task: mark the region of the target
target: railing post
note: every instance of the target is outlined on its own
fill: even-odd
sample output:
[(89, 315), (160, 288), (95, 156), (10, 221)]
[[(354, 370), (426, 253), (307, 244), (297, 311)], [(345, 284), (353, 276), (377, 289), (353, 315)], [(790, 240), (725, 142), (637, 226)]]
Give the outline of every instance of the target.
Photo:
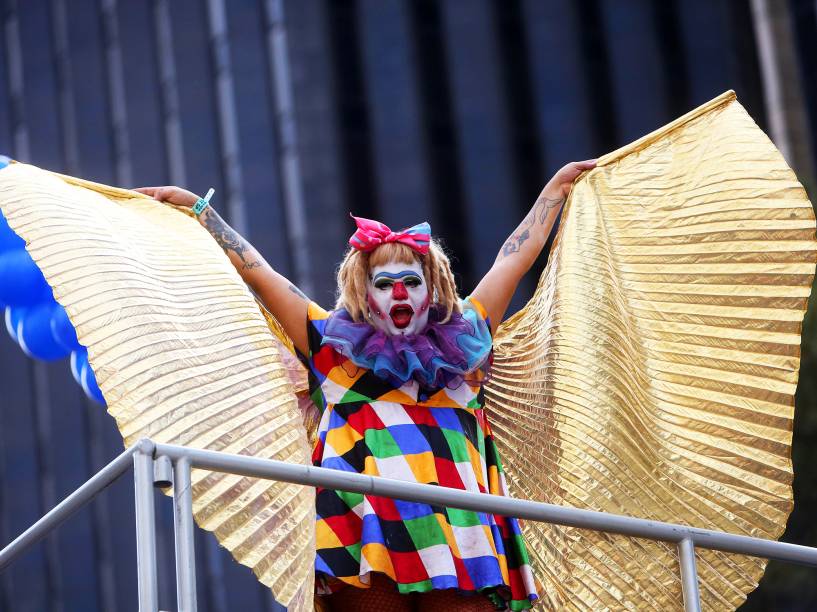
[(685, 612), (700, 612), (701, 610), (695, 552), (693, 541), (689, 538), (685, 538), (678, 543), (679, 557), (681, 576), (683, 599)]
[(192, 506), (191, 467), (189, 459), (183, 457), (176, 460), (173, 471), (174, 517), (174, 523), (176, 558), (177, 602), (179, 612), (195, 612), (197, 608), (195, 567), (194, 534)]
[(158, 587), (156, 557), (156, 543), (154, 497), (153, 485), (154, 479), (153, 454), (154, 446), (150, 441), (140, 440), (133, 459), (134, 464), (137, 566), (139, 612), (158, 612)]

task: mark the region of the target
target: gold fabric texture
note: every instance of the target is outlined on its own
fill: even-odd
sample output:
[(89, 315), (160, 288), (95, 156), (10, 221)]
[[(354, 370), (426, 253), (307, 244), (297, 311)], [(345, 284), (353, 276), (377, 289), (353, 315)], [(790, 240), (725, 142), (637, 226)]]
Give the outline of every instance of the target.
[[(214, 240), (195, 220), (137, 193), (59, 176), (30, 166), (14, 164), (0, 171), (0, 207), (12, 228), (27, 241), (27, 247), (76, 327), (80, 342), (88, 347), (89, 361), (127, 446), (144, 436), (163, 442), (307, 464), (310, 452), (289, 375), (280, 360), (276, 342), (250, 292)], [(240, 563), (248, 566), (289, 610), (312, 610), (314, 582), (314, 488), (196, 470), (192, 471), (194, 515), (199, 525), (212, 532)]]
[[(801, 326), (817, 260), (814, 213), (805, 193), (777, 150), (729, 92), (654, 133), (602, 159), (574, 185), (549, 262), (530, 304), (502, 325), (496, 337), (494, 365), (486, 403), (513, 493), (517, 497), (775, 539), (781, 535), (792, 506), (790, 450), (795, 386), (798, 379)], [(675, 546), (526, 521), (523, 528), (548, 610), (683, 610)], [(765, 560), (697, 549), (702, 603), (706, 610), (734, 609), (759, 582)]]
[[(817, 259), (814, 215), (805, 193), (780, 155), (729, 92), (656, 132), (604, 158), (574, 185), (547, 268), (530, 303), (498, 329), (492, 378), (486, 386), (487, 407), (513, 496), (770, 538), (780, 537), (792, 505), (790, 455), (794, 392), (798, 376), (801, 325)], [(292, 345), (275, 320), (263, 313), (215, 242), (194, 220), (138, 194), (14, 164), (0, 172), (0, 209), (21, 236), (74, 323), (126, 445), (145, 435), (160, 441), (306, 463), (310, 457), (303, 423), (314, 433), (318, 415), (307, 394), (305, 372), (286, 350)], [(314, 489), (198, 471), (193, 471), (195, 516), (292, 611), (312, 606), (314, 546)], [(546, 608), (556, 610), (683, 609), (677, 555), (674, 546), (527, 521), (523, 526)], [(756, 585), (766, 561), (698, 549), (702, 605), (711, 611), (737, 607)]]

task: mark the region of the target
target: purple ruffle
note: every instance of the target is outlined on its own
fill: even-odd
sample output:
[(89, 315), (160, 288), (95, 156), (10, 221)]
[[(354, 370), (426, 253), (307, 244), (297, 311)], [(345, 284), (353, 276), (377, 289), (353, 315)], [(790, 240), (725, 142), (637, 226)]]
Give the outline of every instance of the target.
[(424, 388), (455, 388), (461, 385), (466, 375), (484, 366), (490, 357), (492, 341), (487, 323), (471, 308), (465, 310), (463, 314), (453, 313), (448, 322), (441, 324), (442, 313), (440, 307), (432, 306), (429, 313), (428, 324), (422, 332), (412, 335), (390, 335), (365, 322), (355, 322), (344, 308), (332, 312), (326, 322), (321, 345), (329, 345), (358, 366), (371, 370), (379, 377), (398, 388), (413, 378)]

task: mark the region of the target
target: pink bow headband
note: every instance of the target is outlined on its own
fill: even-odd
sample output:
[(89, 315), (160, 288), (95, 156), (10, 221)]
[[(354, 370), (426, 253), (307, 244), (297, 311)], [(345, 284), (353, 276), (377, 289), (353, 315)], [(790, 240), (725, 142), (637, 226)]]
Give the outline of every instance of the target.
[(393, 242), (398, 242), (406, 245), (415, 251), (423, 255), (427, 254), (429, 249), (431, 229), (427, 222), (423, 222), (409, 228), (394, 232), (386, 225), (378, 221), (352, 216), (358, 228), (349, 240), (350, 247), (363, 252), (370, 252), (382, 244)]

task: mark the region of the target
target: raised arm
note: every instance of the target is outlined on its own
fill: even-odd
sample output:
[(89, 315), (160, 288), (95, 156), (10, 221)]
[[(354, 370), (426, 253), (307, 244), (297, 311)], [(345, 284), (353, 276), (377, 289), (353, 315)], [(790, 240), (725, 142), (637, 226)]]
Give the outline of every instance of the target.
[[(207, 229), (216, 241), (224, 250), (244, 281), (253, 291), (264, 305), (276, 318), (293, 341), (298, 350), (308, 355), (308, 348), (306, 324), (308, 303), (308, 298), (291, 282), (272, 268), (255, 248), (221, 218), (212, 206), (208, 206), (198, 217), (200, 224)], [(199, 198), (192, 192), (173, 186), (139, 188), (135, 190), (148, 195), (160, 201), (184, 208), (191, 208)]]
[(528, 214), (505, 242), (500, 250), (492, 267), (479, 283), (471, 295), (485, 307), (491, 322), (492, 332), (495, 332), (504, 315), (520, 281), (533, 264), (544, 246), (575, 179), (584, 171), (595, 167), (595, 160), (569, 163), (559, 170), (543, 189)]

